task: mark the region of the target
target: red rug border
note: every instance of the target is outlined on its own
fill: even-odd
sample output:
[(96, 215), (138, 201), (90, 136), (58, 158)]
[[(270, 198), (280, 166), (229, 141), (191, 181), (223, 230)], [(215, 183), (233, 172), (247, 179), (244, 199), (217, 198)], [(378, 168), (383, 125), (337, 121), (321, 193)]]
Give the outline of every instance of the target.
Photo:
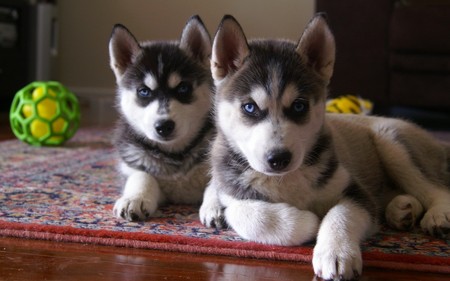
[[(159, 250), (178, 252), (227, 256), (297, 262), (311, 264), (313, 247), (288, 247), (265, 245), (253, 242), (225, 241), (211, 240), (191, 237), (157, 234), (116, 231), (109, 231), (76, 228), (68, 226), (45, 225), (15, 222), (0, 221), (0, 235), (4, 236), (52, 241), (96, 244), (100, 245)], [(408, 270), (424, 272), (450, 273), (450, 257), (428, 257), (419, 255), (397, 254), (386, 254), (378, 252), (363, 252), (364, 266), (402, 270)], [(403, 262), (398, 262), (399, 258)]]

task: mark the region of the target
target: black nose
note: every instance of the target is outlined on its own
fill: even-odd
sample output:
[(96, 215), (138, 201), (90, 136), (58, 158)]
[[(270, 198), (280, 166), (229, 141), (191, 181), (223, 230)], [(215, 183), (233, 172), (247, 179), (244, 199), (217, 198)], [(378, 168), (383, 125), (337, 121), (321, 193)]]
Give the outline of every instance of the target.
[(289, 164), (291, 160), (292, 156), (292, 155), (289, 151), (285, 150), (277, 150), (279, 151), (274, 151), (270, 153), (267, 157), (267, 161), (272, 169), (275, 171), (280, 171), (286, 168)]
[(175, 122), (171, 120), (161, 120), (157, 122), (156, 122), (154, 126), (157, 133), (162, 137), (167, 137), (171, 135), (175, 128)]

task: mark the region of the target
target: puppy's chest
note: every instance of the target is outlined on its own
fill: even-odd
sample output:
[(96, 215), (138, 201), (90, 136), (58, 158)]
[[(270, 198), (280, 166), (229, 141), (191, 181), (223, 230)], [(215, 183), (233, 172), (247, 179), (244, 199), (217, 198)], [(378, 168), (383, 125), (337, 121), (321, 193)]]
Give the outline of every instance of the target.
[(203, 196), (203, 192), (209, 180), (208, 167), (207, 163), (200, 163), (182, 175), (161, 177), (156, 177), (161, 190), (168, 202), (176, 204), (199, 204)]
[(322, 177), (322, 167), (310, 167), (306, 169), (299, 169), (282, 177), (258, 176), (248, 174), (249, 185), (259, 193), (268, 201), (276, 203), (283, 202), (288, 203), (300, 209), (306, 209), (314, 211), (318, 215), (325, 214), (336, 202), (342, 198), (343, 192), (351, 180), (351, 176), (345, 168), (339, 164), (335, 171), (326, 184), (317, 187), (317, 179)]
[(155, 148), (142, 145), (130, 144), (119, 147), (119, 151), (122, 159), (127, 165), (135, 169), (147, 172), (153, 176), (158, 178), (170, 180), (177, 180), (186, 177), (187, 174), (198, 165), (203, 165), (206, 160), (206, 148), (200, 146), (195, 149), (193, 149), (186, 153), (181, 153), (177, 154), (173, 153), (168, 153)]

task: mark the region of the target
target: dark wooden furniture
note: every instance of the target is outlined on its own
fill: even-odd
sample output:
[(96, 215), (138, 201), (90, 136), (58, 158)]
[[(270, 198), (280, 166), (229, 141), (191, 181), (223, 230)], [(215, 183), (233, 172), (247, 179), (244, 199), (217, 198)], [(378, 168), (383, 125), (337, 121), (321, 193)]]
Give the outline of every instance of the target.
[(384, 0), (370, 1), (348, 0), (335, 1), (331, 0), (316, 0), (316, 11), (326, 12), (331, 27), (335, 35), (337, 44), (337, 55), (335, 72), (330, 87), (332, 95), (351, 93), (373, 100), (377, 109), (387, 108), (400, 106), (417, 108), (450, 113), (450, 1), (438, 0)]

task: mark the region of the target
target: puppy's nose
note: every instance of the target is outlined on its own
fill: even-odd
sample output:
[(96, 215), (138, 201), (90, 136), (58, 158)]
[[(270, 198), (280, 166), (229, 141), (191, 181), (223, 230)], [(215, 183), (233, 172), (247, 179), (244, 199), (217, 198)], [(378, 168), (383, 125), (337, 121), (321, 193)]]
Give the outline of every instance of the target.
[(175, 128), (175, 122), (169, 119), (170, 120), (161, 120), (157, 122), (156, 122), (154, 126), (157, 133), (162, 137), (167, 137), (171, 135)]
[(267, 157), (267, 163), (268, 161), (270, 167), (275, 171), (280, 171), (286, 168), (289, 164), (291, 160), (292, 156), (292, 155), (289, 151), (285, 150), (278, 150), (270, 153)]

